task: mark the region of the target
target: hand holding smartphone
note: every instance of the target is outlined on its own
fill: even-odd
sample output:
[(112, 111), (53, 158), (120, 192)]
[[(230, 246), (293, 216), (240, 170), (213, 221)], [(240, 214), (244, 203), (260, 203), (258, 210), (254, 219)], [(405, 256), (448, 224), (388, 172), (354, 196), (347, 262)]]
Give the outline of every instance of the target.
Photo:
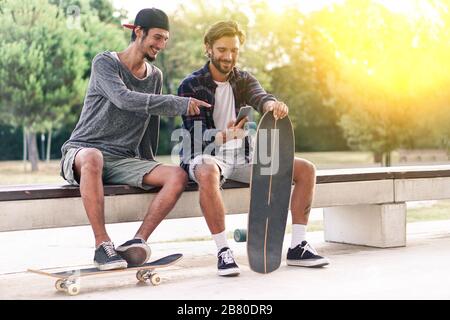
[(251, 111), (252, 111), (252, 107), (250, 106), (245, 106), (240, 108), (238, 115), (235, 122), (235, 126), (244, 118), (250, 115)]
[[(220, 145), (232, 139), (243, 138), (244, 136), (244, 132), (243, 128), (245, 121), (242, 120), (250, 115), (252, 108), (251, 106), (245, 106), (240, 108), (238, 115), (235, 121), (231, 120), (227, 125), (227, 129), (217, 133), (215, 141), (219, 145)], [(241, 120), (242, 122), (244, 123), (240, 124)], [(237, 126), (240, 125), (240, 127)]]

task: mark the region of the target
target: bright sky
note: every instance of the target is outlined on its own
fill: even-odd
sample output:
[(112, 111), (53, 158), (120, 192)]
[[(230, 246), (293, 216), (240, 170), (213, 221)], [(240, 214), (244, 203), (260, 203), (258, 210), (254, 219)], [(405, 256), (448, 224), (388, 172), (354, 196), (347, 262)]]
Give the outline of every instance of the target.
[[(422, 15), (428, 16), (429, 18), (434, 19), (435, 12), (430, 5), (429, 0), (373, 0), (382, 4), (392, 11), (405, 14), (413, 18)], [(169, 14), (180, 4), (186, 4), (186, 0), (113, 0), (114, 6), (117, 8), (123, 8), (127, 10), (129, 14), (129, 19), (132, 20), (140, 9), (144, 8), (153, 7), (159, 8), (165, 11)], [(274, 12), (281, 11), (283, 7), (290, 7), (294, 6), (298, 7), (305, 13), (320, 9), (328, 4), (343, 2), (346, 0), (266, 0)]]
[[(161, 9), (168, 13), (172, 12), (178, 5), (182, 3), (186, 3), (186, 1), (176, 0), (135, 0), (131, 1), (127, 0), (113, 0), (114, 6), (118, 8), (123, 8), (127, 10), (129, 14), (129, 18), (133, 19), (139, 10), (143, 8), (154, 7)], [(280, 10), (280, 8), (287, 6), (299, 6), (305, 13), (316, 10), (321, 8), (325, 5), (329, 3), (337, 2), (341, 2), (342, 0), (272, 0), (268, 0), (269, 5), (271, 6), (274, 11)]]

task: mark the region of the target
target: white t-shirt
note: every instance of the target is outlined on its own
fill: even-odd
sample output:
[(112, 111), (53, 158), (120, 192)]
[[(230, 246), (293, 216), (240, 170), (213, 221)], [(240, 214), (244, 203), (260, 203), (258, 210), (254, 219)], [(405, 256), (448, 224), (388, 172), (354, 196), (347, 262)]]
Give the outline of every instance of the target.
[(220, 82), (214, 81), (218, 86), (215, 92), (215, 103), (214, 107), (213, 118), (216, 129), (223, 130), (227, 128), (227, 124), (232, 120), (236, 120), (235, 109), (235, 104), (233, 92), (232, 88), (229, 81), (225, 82)]

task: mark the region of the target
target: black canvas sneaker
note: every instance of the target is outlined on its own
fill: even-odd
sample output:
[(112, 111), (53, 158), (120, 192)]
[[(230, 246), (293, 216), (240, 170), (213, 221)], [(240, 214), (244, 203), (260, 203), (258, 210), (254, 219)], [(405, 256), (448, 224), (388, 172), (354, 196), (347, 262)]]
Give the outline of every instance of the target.
[(127, 262), (118, 255), (116, 251), (112, 242), (108, 241), (109, 242), (102, 242), (99, 247), (95, 250), (94, 261), (95, 266), (100, 270), (104, 271), (105, 270), (122, 269), (127, 268)]
[(221, 276), (236, 276), (240, 274), (240, 270), (235, 261), (233, 257), (232, 251), (227, 247), (223, 247), (218, 253), (218, 274)]
[(304, 240), (301, 244), (297, 245), (294, 249), (289, 248), (287, 255), (287, 265), (295, 266), (312, 267), (321, 267), (329, 264), (328, 259), (320, 256), (308, 242)]

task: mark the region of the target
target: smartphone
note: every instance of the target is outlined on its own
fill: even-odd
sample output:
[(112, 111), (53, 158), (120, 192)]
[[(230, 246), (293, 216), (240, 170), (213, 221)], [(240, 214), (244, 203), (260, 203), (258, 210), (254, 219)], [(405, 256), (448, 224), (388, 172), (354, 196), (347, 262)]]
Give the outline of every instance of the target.
[(237, 125), (241, 120), (247, 116), (249, 116), (252, 110), (252, 107), (250, 106), (245, 106), (240, 108), (238, 115), (235, 122), (235, 125)]

